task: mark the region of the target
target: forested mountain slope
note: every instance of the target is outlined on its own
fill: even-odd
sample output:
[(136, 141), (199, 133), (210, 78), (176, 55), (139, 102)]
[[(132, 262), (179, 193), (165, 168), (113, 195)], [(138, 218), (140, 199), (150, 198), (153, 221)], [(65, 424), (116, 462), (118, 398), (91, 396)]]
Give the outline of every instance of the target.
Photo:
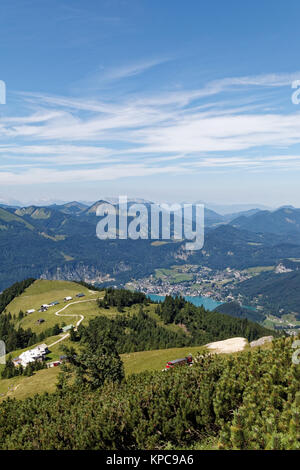
[(274, 211), (261, 211), (248, 217), (241, 216), (230, 222), (234, 227), (260, 233), (273, 233), (279, 235), (288, 235), (294, 238), (295, 242), (299, 239), (300, 231), (300, 209), (296, 209), (292, 207), (284, 207)]
[(220, 313), (227, 314), (239, 318), (247, 318), (254, 322), (258, 322), (262, 323), (266, 317), (262, 313), (256, 310), (241, 306), (239, 302), (235, 301), (230, 301), (232, 302), (227, 302), (220, 305), (215, 308), (214, 311)]
[(279, 316), (291, 312), (295, 313), (297, 318), (300, 319), (300, 273), (298, 269), (297, 271), (288, 272), (279, 274), (266, 272), (238, 284), (236, 289), (244, 298), (246, 302), (257, 298), (257, 302), (265, 308), (264, 310)]

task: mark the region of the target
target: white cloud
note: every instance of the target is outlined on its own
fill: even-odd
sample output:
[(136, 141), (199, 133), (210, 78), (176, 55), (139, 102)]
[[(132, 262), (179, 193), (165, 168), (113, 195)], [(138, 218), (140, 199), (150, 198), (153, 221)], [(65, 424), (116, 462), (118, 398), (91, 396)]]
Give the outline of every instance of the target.
[[(211, 168), (247, 168), (251, 171), (263, 167), (288, 168), (292, 165), (299, 166), (299, 156), (290, 151), (288, 158), (284, 155), (290, 147), (300, 143), (300, 114), (297, 108), (293, 108), (293, 112), (266, 111), (273, 103), (265, 103), (261, 88), (288, 86), (298, 74), (277, 74), (252, 77), (228, 78), (212, 82), (198, 90), (186, 90), (148, 96), (124, 97), (123, 101), (76, 98), (32, 93), (19, 93), (24, 105), (21, 115), (0, 117), (0, 183), (12, 185), (39, 182), (91, 181), (174, 172), (193, 172)], [(120, 78), (144, 71), (160, 62), (150, 61), (142, 64), (127, 67), (110, 72), (110, 78)], [(253, 87), (260, 90), (256, 102), (250, 103), (246, 95), (244, 100), (240, 95), (234, 104), (234, 89)], [(218, 93), (230, 90), (227, 102), (218, 98)], [(261, 151), (259, 157), (249, 154), (254, 149)], [(207, 101), (210, 96), (214, 96), (214, 102)]]

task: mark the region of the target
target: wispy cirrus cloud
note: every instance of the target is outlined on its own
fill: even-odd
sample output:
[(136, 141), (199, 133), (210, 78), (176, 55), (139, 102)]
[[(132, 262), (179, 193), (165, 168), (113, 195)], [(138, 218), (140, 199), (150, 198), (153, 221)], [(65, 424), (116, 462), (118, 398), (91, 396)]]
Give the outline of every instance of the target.
[(118, 80), (138, 75), (152, 68), (167, 62), (171, 59), (168, 58), (161, 58), (157, 59), (154, 59), (135, 63), (127, 65), (114, 68), (111, 68), (107, 70), (104, 67), (100, 78), (107, 81)]
[[(22, 114), (2, 116), (0, 120), (0, 181), (1, 185), (30, 184), (35, 182), (86, 181), (108, 180), (136, 176), (173, 173), (181, 174), (219, 168), (224, 170), (241, 168), (258, 171), (263, 167), (278, 168), (299, 168), (300, 161), (300, 114), (296, 108), (284, 112), (263, 98), (265, 89), (279, 89), (290, 84), (300, 74), (292, 73), (230, 78), (214, 81), (196, 90), (177, 90), (149, 95), (142, 94), (126, 95), (120, 100), (110, 96), (101, 99), (97, 96), (91, 99), (22, 92), (17, 95), (22, 103)], [(149, 61), (140, 64), (112, 70), (107, 76), (110, 80), (118, 80), (146, 71), (160, 62)], [(250, 90), (254, 97), (251, 101), (238, 92), (244, 89)]]

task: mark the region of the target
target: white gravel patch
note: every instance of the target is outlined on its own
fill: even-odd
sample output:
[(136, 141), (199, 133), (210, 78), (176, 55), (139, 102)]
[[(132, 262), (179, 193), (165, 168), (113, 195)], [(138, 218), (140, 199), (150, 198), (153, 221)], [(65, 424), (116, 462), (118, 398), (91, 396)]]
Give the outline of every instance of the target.
[(251, 347), (260, 346), (261, 346), (266, 343), (274, 341), (273, 340), (273, 336), (265, 336), (257, 340), (251, 342), (250, 345)]
[(204, 346), (216, 353), (232, 353), (242, 351), (248, 343), (247, 339), (246, 339), (242, 337), (234, 337), (236, 338), (231, 338), (226, 340), (210, 343)]

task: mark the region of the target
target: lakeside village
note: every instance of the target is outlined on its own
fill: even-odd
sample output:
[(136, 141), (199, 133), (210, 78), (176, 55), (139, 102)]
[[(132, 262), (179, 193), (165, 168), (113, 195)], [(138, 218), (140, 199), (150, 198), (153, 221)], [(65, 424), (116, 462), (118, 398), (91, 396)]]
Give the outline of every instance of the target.
[[(129, 289), (140, 291), (145, 293), (164, 296), (169, 295), (195, 296), (208, 297), (222, 303), (226, 302), (237, 301), (242, 305), (244, 301), (243, 296), (239, 293), (237, 288), (239, 284), (259, 274), (264, 271), (272, 271), (278, 274), (291, 271), (280, 262), (277, 266), (257, 267), (240, 270), (228, 267), (223, 270), (216, 270), (205, 266), (193, 265), (189, 265), (173, 266), (168, 269), (156, 269), (154, 274), (148, 277), (128, 282), (125, 287)], [(264, 308), (260, 303), (260, 298), (258, 297), (253, 299), (252, 305), (258, 310), (263, 310)]]
[(168, 295), (175, 296), (177, 295), (195, 297), (205, 297), (221, 303), (237, 302), (241, 306), (247, 305), (266, 316), (263, 325), (269, 328), (285, 330), (289, 335), (298, 334), (300, 327), (300, 322), (295, 316), (293, 312), (284, 312), (282, 308), (279, 312), (280, 316), (276, 316), (269, 311), (265, 304), (262, 296), (258, 295), (252, 299), (246, 298), (239, 292), (239, 287), (242, 282), (254, 277), (263, 272), (270, 271), (277, 274), (284, 273), (291, 271), (281, 262), (275, 266), (264, 266), (249, 268), (242, 270), (234, 269), (229, 267), (223, 270), (215, 270), (205, 266), (191, 265), (172, 266), (170, 269), (156, 269), (155, 274), (148, 277), (127, 283), (125, 287), (134, 290), (143, 292), (148, 295), (153, 295), (164, 296)]
[(244, 281), (253, 277), (254, 273), (249, 270), (240, 270), (229, 268), (222, 270), (214, 270), (208, 267), (193, 265), (185, 265), (181, 266), (174, 266), (169, 269), (157, 269), (154, 275), (127, 283), (126, 288), (132, 289), (144, 292), (148, 294), (163, 295), (174, 295), (212, 297), (215, 301), (226, 302), (236, 300), (242, 300), (232, 295), (232, 288), (238, 283)]

